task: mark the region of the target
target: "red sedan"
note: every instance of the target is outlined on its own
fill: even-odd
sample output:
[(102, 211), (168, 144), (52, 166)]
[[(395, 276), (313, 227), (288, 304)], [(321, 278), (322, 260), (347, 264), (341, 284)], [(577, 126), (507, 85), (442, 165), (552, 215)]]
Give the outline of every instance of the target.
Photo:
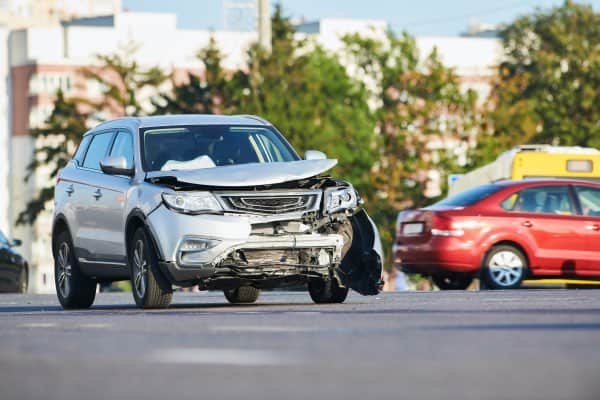
[(557, 179), (506, 181), (479, 186), (443, 200), (429, 207), (405, 213), (398, 223), (394, 248), (394, 263), (406, 272), (430, 275), (440, 289), (465, 289), (477, 275), (486, 287), (493, 289), (506, 289), (519, 287), (523, 279), (560, 278), (588, 278), (600, 280), (600, 184), (588, 181)]

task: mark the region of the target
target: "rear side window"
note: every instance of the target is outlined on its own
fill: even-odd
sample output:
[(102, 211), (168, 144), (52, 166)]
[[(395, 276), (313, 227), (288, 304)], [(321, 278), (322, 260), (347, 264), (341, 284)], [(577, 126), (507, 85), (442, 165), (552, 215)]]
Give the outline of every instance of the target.
[(552, 186), (542, 186), (527, 188), (512, 194), (501, 203), (501, 207), (506, 210), (516, 212), (538, 213), (564, 215), (572, 215), (577, 214), (570, 195), (568, 186), (562, 186), (554, 185)]
[(502, 189), (502, 185), (486, 184), (456, 194), (440, 201), (431, 206), (431, 208), (440, 207), (462, 207), (471, 205), (486, 198)]
[(83, 163), (83, 167), (92, 169), (96, 170), (100, 170), (100, 162), (107, 154), (109, 145), (110, 145), (113, 136), (113, 132), (108, 132), (94, 135), (90, 144)]
[(83, 138), (80, 143), (77, 150), (74, 155), (73, 158), (77, 163), (78, 165), (82, 165), (83, 160), (87, 149), (89, 144), (92, 137), (93, 136), (89, 135), (84, 137)]
[(600, 217), (600, 189), (591, 187), (581, 186), (576, 186), (575, 188), (582, 210), (582, 214), (587, 216)]
[(127, 168), (133, 168), (133, 146), (132, 135), (127, 132), (119, 132), (116, 137), (110, 153), (111, 156), (123, 156), (127, 161)]

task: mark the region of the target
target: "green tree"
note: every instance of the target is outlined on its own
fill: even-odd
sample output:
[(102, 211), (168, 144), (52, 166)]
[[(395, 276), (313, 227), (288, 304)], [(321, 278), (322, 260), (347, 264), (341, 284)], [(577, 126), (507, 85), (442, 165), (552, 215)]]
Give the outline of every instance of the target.
[[(452, 69), (446, 68), (441, 62), (435, 50), (421, 61), (414, 39), (407, 34), (397, 36), (390, 32), (385, 41), (353, 35), (345, 37), (346, 50), (353, 63), (358, 66), (359, 75), (370, 82), (372, 98), (376, 99), (376, 116), (379, 135), (379, 160), (372, 169), (371, 182), (374, 191), (368, 199), (368, 206), (378, 224), (385, 248), (389, 255), (397, 213), (402, 210), (426, 205), (436, 199), (426, 196), (429, 187), (445, 181), (444, 171), (456, 167), (456, 149), (466, 147), (475, 137), (479, 123), (476, 96), (473, 91), (461, 92), (458, 78)], [(442, 174), (438, 183), (434, 182), (431, 176), (436, 173)]]
[(230, 92), (237, 88), (229, 83), (230, 77), (223, 69), (221, 64), (223, 56), (219, 50), (215, 38), (211, 37), (207, 46), (197, 53), (197, 57), (204, 65), (204, 77), (189, 72), (185, 83), (178, 83), (171, 79), (173, 90), (169, 93), (164, 93), (154, 102), (156, 114), (191, 114), (195, 113), (210, 114), (217, 114), (230, 113), (235, 111), (232, 101), (236, 96)]
[(498, 80), (491, 97), (488, 134), (481, 136), (475, 161), (478, 165), (496, 157), (498, 153), (517, 144), (538, 143), (600, 147), (600, 104), (597, 100), (600, 95), (600, 14), (594, 12), (591, 6), (566, 1), (562, 6), (546, 10), (539, 10), (532, 14), (519, 18), (506, 27), (501, 34), (505, 53), (505, 61), (500, 64)]
[(99, 66), (82, 68), (81, 72), (87, 80), (95, 82), (101, 89), (101, 96), (100, 100), (86, 99), (78, 99), (79, 103), (88, 105), (94, 109), (101, 111), (111, 117), (150, 114), (153, 110), (152, 97), (145, 99), (140, 99), (139, 94), (144, 93), (153, 93), (170, 77), (157, 67), (143, 68), (133, 57), (137, 49), (135, 45), (130, 43), (116, 53), (105, 55), (96, 55)]
[(374, 118), (368, 106), (368, 93), (363, 84), (349, 76), (345, 68), (337, 59), (311, 41), (295, 39), (292, 25), (278, 4), (272, 19), (272, 51), (267, 53), (257, 45), (251, 48), (248, 55), (248, 70), (238, 72), (231, 80), (230, 84), (236, 87), (238, 110), (242, 113), (257, 114), (273, 122), (285, 135), (295, 148), (301, 151), (308, 149), (318, 149), (326, 152), (329, 157), (338, 159), (339, 163), (334, 172), (338, 176), (349, 179), (360, 189), (365, 189), (368, 176), (368, 172), (375, 159), (374, 144)]
[[(50, 168), (48, 175), (49, 181), (54, 182), (58, 173), (67, 163), (70, 159), (70, 155), (79, 143), (83, 132), (87, 130), (86, 123), (88, 115), (80, 111), (75, 100), (65, 98), (64, 94), (59, 89), (52, 113), (47, 120), (44, 127), (32, 129), (30, 133), (36, 140), (32, 162), (27, 167), (28, 172), (26, 180), (30, 179), (42, 167)], [(40, 213), (44, 210), (47, 203), (52, 200), (54, 193), (54, 184), (43, 187), (40, 191), (26, 206), (25, 210), (18, 215), (17, 224), (33, 224)]]

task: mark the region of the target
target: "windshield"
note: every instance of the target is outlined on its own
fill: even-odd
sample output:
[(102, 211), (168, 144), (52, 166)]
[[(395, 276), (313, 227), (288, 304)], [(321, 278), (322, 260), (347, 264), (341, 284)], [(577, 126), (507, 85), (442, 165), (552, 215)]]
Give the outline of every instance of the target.
[(157, 171), (208, 168), (216, 166), (232, 165), (254, 163), (283, 162), (300, 160), (298, 156), (286, 141), (272, 127), (228, 125), (209, 125), (199, 126), (182, 126), (147, 128), (141, 130), (143, 141), (143, 156), (145, 171)]
[(446, 198), (436, 203), (429, 207), (430, 208), (464, 207), (471, 205), (493, 194), (502, 189), (502, 185), (486, 184), (456, 194)]

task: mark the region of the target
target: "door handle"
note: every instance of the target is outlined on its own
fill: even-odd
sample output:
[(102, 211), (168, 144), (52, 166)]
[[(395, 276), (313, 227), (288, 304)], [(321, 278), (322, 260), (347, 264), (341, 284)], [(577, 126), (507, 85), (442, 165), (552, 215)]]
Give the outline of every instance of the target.
[(587, 225), (586, 228), (587, 230), (596, 231), (600, 231), (600, 225), (596, 224), (591, 224), (593, 225)]
[(100, 189), (95, 189), (97, 190), (93, 193), (93, 197), (97, 200), (98, 200), (102, 197), (102, 193)]
[(65, 190), (69, 197), (70, 196), (74, 193), (74, 188), (73, 184), (71, 184), (65, 189), (67, 190)]
[(533, 226), (532, 222), (528, 221), (524, 221), (523, 223), (522, 221), (522, 226), (527, 227), (528, 227), (528, 228)]

